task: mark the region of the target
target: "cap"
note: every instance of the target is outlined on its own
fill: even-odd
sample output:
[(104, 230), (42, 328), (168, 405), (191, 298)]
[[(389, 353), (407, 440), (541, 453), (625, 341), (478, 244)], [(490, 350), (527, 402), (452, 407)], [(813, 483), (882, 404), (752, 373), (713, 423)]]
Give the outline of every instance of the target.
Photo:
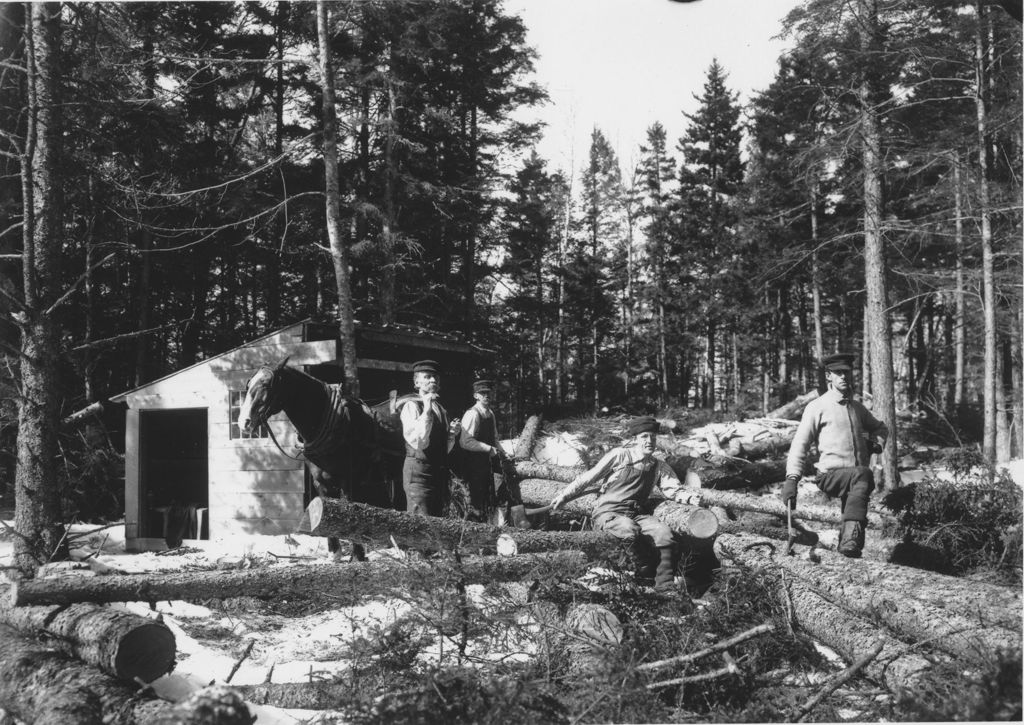
[(828, 371), (835, 372), (852, 371), (855, 355), (850, 353), (837, 353), (825, 357), (822, 361), (822, 367)]
[(657, 420), (652, 416), (642, 416), (633, 419), (628, 422), (626, 428), (628, 434), (634, 436), (643, 433), (650, 432), (657, 433), (660, 426)]
[(494, 384), (492, 380), (478, 380), (473, 383), (473, 393), (482, 393), (486, 392), (488, 393), (493, 392)]
[(436, 361), (430, 360), (421, 360), (414, 363), (413, 368), (413, 373), (426, 372), (434, 373), (435, 375), (440, 373), (440, 369)]

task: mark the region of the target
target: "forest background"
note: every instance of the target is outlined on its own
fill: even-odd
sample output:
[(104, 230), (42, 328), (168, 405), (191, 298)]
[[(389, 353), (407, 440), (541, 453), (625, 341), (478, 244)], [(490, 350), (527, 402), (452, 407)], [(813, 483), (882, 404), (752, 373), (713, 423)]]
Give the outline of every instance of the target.
[(728, 86), (728, 69), (712, 62), (681, 137), (671, 138), (655, 118), (640, 149), (617, 150), (595, 126), (587, 156), (568, 168), (553, 168), (534, 151), (541, 129), (521, 112), (546, 100), (534, 79), (524, 23), (495, 0), (334, 3), (5, 3), (0, 20), (0, 298), (5, 371), (0, 424), (2, 490), (49, 478), (83, 480), (109, 463), (94, 439), (58, 434), (60, 417), (303, 318), (409, 324), (459, 334), (496, 354), (483, 373), (500, 380), (503, 433), (510, 435), (530, 412), (552, 416), (676, 408), (701, 409), (735, 417), (761, 413), (817, 385), (817, 359), (837, 349), (859, 353), (863, 392), (890, 423), (898, 410), (926, 420), (948, 442), (979, 445), (990, 461), (1022, 455), (1021, 27), (1018, 4), (929, 0), (804, 0), (783, 22), (789, 45), (772, 83), (745, 106)]

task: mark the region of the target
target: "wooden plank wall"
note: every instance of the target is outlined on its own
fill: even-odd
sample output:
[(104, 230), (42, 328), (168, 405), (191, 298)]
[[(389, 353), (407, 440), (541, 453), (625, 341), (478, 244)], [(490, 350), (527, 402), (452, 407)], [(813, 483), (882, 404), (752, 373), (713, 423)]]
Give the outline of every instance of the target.
[[(303, 512), (304, 479), (302, 462), (282, 454), (270, 439), (231, 439), (230, 433), (229, 391), (243, 389), (246, 381), (261, 364), (275, 364), (290, 354), (289, 365), (297, 365), (329, 362), (337, 359), (336, 342), (301, 343), (301, 328), (296, 326), (294, 334), (269, 337), (134, 391), (127, 396), (126, 471), (126, 535), (129, 547), (140, 549), (163, 545), (159, 540), (138, 538), (140, 476), (139, 441), (139, 411), (181, 408), (206, 408), (208, 424), (209, 532), (211, 540), (256, 534), (278, 535), (293, 532)], [(282, 413), (271, 418), (270, 425), (283, 449), (294, 456), (295, 431)]]

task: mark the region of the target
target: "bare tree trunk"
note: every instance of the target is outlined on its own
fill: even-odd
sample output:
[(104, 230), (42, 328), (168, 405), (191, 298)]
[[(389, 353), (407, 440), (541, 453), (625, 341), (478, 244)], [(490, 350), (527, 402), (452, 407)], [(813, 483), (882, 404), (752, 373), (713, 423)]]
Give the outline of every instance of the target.
[(994, 277), (994, 260), (989, 187), (990, 159), (989, 155), (988, 96), (986, 66), (988, 55), (987, 29), (988, 13), (986, 5), (980, 0), (976, 0), (975, 6), (977, 19), (975, 60), (976, 66), (976, 107), (978, 142), (978, 200), (981, 228), (984, 337), (984, 375), (983, 382), (984, 420), (983, 454), (988, 460), (994, 462), (996, 453), (996, 319)]
[[(818, 250), (819, 241), (818, 234), (818, 181), (816, 175), (811, 184), (811, 219), (812, 241), (811, 276), (815, 341), (815, 362), (820, 363), (824, 357), (824, 339), (822, 317), (820, 273), (820, 266)], [(817, 390), (825, 390), (824, 368), (819, 364), (815, 364)]]
[(964, 404), (966, 343), (965, 326), (966, 322), (965, 307), (964, 252), (963, 217), (963, 202), (961, 174), (962, 163), (958, 153), (954, 162), (955, 232), (956, 251), (954, 340), (955, 356), (954, 389), (954, 404), (958, 407)]
[(353, 302), (349, 268), (348, 250), (342, 237), (342, 230), (337, 141), (337, 129), (333, 64), (330, 49), (330, 15), (327, 1), (317, 0), (317, 18), (321, 80), (323, 100), (323, 152), (325, 167), (325, 196), (327, 228), (337, 286), (339, 325), (346, 389), (349, 394), (358, 397), (359, 391)]
[(66, 554), (57, 468), (59, 412), (57, 359), (59, 347), (59, 332), (50, 307), (57, 300), (62, 227), (62, 197), (59, 177), (62, 127), (60, 111), (60, 46), (61, 40), (60, 3), (33, 3), (26, 35), (28, 75), (28, 124), (22, 166), (24, 211), (22, 264), (25, 308), (17, 315), (21, 318), (20, 396), (18, 402), (17, 466), (15, 481), (15, 564), (30, 577), (38, 564), (52, 557), (61, 558)]
[(881, 129), (877, 104), (878, 99), (877, 82), (869, 68), (878, 61), (871, 56), (880, 50), (878, 37), (877, 0), (858, 0), (859, 14), (862, 22), (860, 44), (863, 55), (861, 62), (866, 68), (860, 88), (862, 153), (864, 170), (864, 198), (865, 274), (870, 339), (873, 409), (875, 414), (893, 434), (881, 456), (883, 487), (890, 489), (899, 485), (897, 467), (895, 402), (894, 398), (890, 323), (887, 308), (887, 268), (883, 227), (884, 202), (882, 188)]

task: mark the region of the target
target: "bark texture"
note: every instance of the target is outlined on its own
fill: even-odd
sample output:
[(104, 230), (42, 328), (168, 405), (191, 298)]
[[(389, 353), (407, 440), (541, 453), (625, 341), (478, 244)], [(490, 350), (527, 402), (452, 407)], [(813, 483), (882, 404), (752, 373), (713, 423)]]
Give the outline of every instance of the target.
[[(864, 672), (867, 677), (897, 694), (914, 691), (928, 678), (931, 665), (928, 659), (913, 651), (911, 647), (880, 631), (878, 627), (850, 613), (816, 593), (800, 582), (787, 578), (781, 593), (791, 610), (793, 621), (808, 634), (836, 651), (848, 662), (856, 661), (874, 648), (881, 637), (885, 641), (881, 654), (866, 667)], [(732, 561), (742, 561), (743, 553), (734, 537), (722, 535), (716, 543), (716, 551), (720, 557)]]
[(539, 415), (535, 415), (528, 418), (520, 435), (515, 442), (513, 457), (518, 461), (524, 461), (529, 460), (532, 456), (532, 452), (537, 439), (543, 427), (543, 417)]
[[(992, 625), (961, 615), (957, 606), (940, 607), (917, 598), (912, 591), (901, 588), (879, 586), (850, 575), (850, 567), (830, 553), (823, 556), (821, 563), (811, 563), (795, 557), (781, 556), (760, 545), (764, 541), (749, 535), (726, 535), (721, 543), (735, 554), (735, 559), (752, 568), (766, 570), (780, 567), (790, 573), (796, 580), (820, 595), (867, 620), (882, 624), (906, 640), (922, 643), (974, 664), (991, 664), (998, 654), (1007, 654), (1020, 651), (1020, 632), (997, 625)], [(947, 602), (954, 598), (947, 592)]]
[[(0, 624), (0, 708), (22, 721), (36, 725), (94, 725), (100, 722), (111, 725), (222, 725), (249, 724), (253, 721), (242, 703), (234, 712), (243, 713), (247, 719), (214, 718), (207, 716), (210, 710), (197, 699), (176, 705), (157, 700), (146, 700), (139, 697), (135, 688), (102, 673), (97, 669), (76, 661), (56, 649), (41, 644), (33, 638), (26, 637), (8, 625)], [(241, 701), (234, 695), (235, 705)]]
[(163, 601), (250, 596), (268, 599), (281, 597), (308, 596), (312, 593), (326, 594), (344, 601), (357, 601), (361, 598), (405, 588), (437, 586), (437, 582), (454, 576), (468, 583), (480, 583), (538, 578), (571, 576), (582, 573), (586, 563), (584, 554), (577, 551), (509, 557), (468, 557), (460, 563), (451, 560), (358, 562), (312, 566), (291, 565), (244, 570), (169, 573), (157, 577), (149, 575), (116, 575), (74, 578), (68, 577), (19, 582), (12, 588), (11, 599), (15, 606), (82, 602)]
[(690, 464), (685, 472), (687, 482), (692, 482), (705, 489), (727, 490), (745, 488), (758, 488), (785, 480), (785, 460), (751, 462), (742, 458), (716, 455), (697, 459)]
[(343, 708), (351, 704), (353, 697), (352, 687), (341, 683), (314, 681), (294, 683), (268, 683), (253, 685), (239, 685), (231, 686), (248, 702), (258, 705), (265, 705), (283, 708), (326, 710)]
[(799, 421), (808, 403), (820, 396), (816, 389), (804, 394), (768, 413), (766, 417), (771, 418), (776, 418)]
[[(776, 515), (786, 519), (786, 508), (776, 496), (749, 496), (725, 491), (701, 490), (701, 504)], [(818, 521), (837, 525), (841, 523), (841, 515), (838, 504), (834, 507), (829, 506), (803, 505), (798, 503), (793, 515), (802, 519)], [(898, 523), (895, 518), (871, 512), (868, 515), (868, 527), (883, 530), (887, 527), (893, 530)]]
[(568, 467), (529, 461), (515, 460), (514, 465), (516, 474), (522, 478), (530, 478), (543, 479), (565, 483), (570, 483), (580, 474), (586, 471), (582, 468)]
[(519, 554), (549, 552), (563, 549), (578, 550), (593, 558), (617, 558), (623, 549), (620, 541), (607, 534), (592, 532), (551, 532), (499, 527), (456, 519), (413, 515), (330, 498), (318, 497), (307, 507), (312, 535), (341, 538), (361, 542), (389, 545), (392, 539), (401, 546), (429, 550), (494, 550), (499, 536), (506, 536), (515, 541)]
[(0, 622), (15, 628), (27, 636), (43, 633), (49, 635), (54, 646), (111, 676), (131, 682), (138, 678), (145, 682), (150, 682), (172, 670), (175, 664), (176, 646), (173, 632), (163, 623), (123, 610), (86, 603), (63, 606), (46, 606), (10, 607), (4, 601), (0, 605)]

